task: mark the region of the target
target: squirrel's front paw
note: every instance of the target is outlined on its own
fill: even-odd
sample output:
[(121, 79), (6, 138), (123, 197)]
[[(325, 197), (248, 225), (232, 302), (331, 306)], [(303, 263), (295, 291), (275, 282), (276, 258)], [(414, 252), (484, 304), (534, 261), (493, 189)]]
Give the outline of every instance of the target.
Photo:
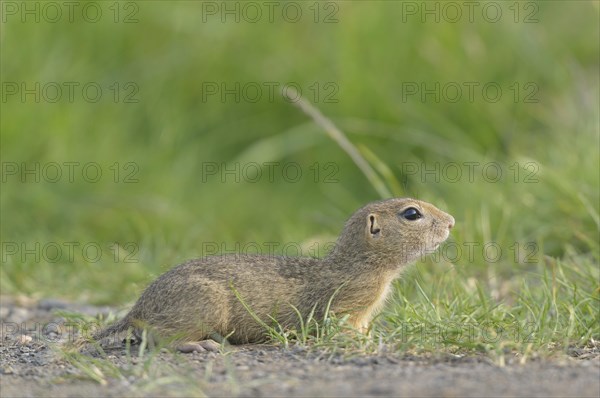
[(204, 352), (208, 351), (209, 352), (219, 352), (220, 346), (218, 343), (213, 340), (204, 340), (197, 342), (189, 342), (183, 343), (177, 346), (177, 350), (182, 353)]

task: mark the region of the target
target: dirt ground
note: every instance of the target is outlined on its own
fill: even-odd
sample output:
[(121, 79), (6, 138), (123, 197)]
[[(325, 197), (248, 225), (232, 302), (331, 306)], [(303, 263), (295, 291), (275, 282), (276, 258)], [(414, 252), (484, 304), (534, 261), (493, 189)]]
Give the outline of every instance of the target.
[[(56, 351), (54, 341), (62, 341), (67, 333), (57, 334), (57, 328), (48, 325), (60, 325), (65, 320), (55, 313), (56, 309), (93, 315), (110, 309), (70, 304), (55, 300), (28, 302), (2, 297), (0, 301), (0, 319), (2, 326), (0, 345), (0, 397), (33, 396), (186, 396), (193, 395), (226, 396), (476, 396), (547, 396), (600, 397), (600, 350), (572, 350), (568, 356), (547, 360), (532, 360), (521, 366), (516, 358), (502, 367), (485, 357), (463, 357), (447, 355), (435, 357), (419, 357), (398, 353), (388, 353), (376, 355), (331, 355), (297, 346), (287, 349), (268, 345), (236, 346), (225, 354), (208, 352), (176, 355), (162, 350), (151, 360), (126, 357), (124, 348), (118, 347), (108, 351), (108, 363), (115, 366), (115, 377), (101, 377), (98, 383), (84, 376), (81, 369), (66, 361)], [(110, 376), (106, 369), (90, 369), (93, 374)]]

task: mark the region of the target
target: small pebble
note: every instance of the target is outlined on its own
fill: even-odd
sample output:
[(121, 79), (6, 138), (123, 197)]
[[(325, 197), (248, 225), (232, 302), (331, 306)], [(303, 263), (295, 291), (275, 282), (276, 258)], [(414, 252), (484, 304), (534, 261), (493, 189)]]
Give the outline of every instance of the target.
[(33, 340), (31, 336), (25, 335), (21, 335), (18, 339), (18, 343), (22, 345), (29, 345), (32, 341)]
[(62, 300), (50, 298), (46, 299), (44, 299), (40, 300), (38, 304), (38, 308), (45, 311), (49, 311), (55, 309), (64, 309), (68, 307), (69, 305), (70, 304)]

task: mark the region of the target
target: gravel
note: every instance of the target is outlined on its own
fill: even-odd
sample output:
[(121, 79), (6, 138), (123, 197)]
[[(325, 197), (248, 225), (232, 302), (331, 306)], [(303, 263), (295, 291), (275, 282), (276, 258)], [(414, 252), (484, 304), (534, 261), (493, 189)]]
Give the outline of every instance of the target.
[(66, 332), (65, 319), (55, 314), (56, 309), (89, 315), (106, 314), (110, 309), (70, 303), (54, 299), (35, 301), (0, 296), (0, 318), (2, 334), (0, 338), (0, 397), (33, 396), (181, 396), (198, 395), (219, 396), (426, 396), (468, 397), (499, 396), (544, 397), (550, 396), (600, 397), (600, 349), (571, 348), (567, 356), (551, 359), (536, 359), (519, 366), (517, 358), (505, 366), (498, 366), (484, 356), (463, 357), (450, 355), (415, 356), (399, 353), (353, 356), (329, 355), (300, 346), (294, 346), (288, 349), (269, 345), (234, 346), (224, 354), (208, 352), (175, 355), (165, 350), (140, 358), (126, 355), (123, 346), (108, 350), (105, 362), (117, 369), (113, 375), (109, 374), (111, 367), (96, 369), (100, 382), (92, 381), (82, 370), (63, 358), (58, 349), (71, 335)]

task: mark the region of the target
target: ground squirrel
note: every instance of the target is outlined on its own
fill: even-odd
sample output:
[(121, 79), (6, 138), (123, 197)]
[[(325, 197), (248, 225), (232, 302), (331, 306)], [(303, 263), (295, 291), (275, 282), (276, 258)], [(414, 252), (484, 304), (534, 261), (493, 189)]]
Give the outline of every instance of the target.
[(454, 226), (454, 218), (429, 203), (409, 198), (394, 198), (370, 203), (356, 211), (347, 221), (331, 252), (321, 259), (314, 258), (253, 255), (224, 255), (193, 260), (177, 266), (162, 275), (149, 285), (127, 315), (121, 320), (94, 335), (97, 340), (131, 328), (135, 332), (146, 326), (160, 337), (173, 337), (180, 347), (206, 347), (205, 343), (215, 336), (228, 336), (227, 340), (234, 344), (260, 342), (265, 340), (267, 332), (244, 306), (240, 299), (265, 323), (272, 324), (272, 316), (284, 328), (298, 327), (299, 321), (297, 310), (304, 319), (313, 311), (316, 319), (321, 319), (331, 298), (330, 310), (337, 315), (348, 315), (348, 323), (361, 331), (366, 331), (372, 318), (383, 306), (393, 280), (398, 277), (406, 264), (435, 249), (448, 238), (450, 229)]

